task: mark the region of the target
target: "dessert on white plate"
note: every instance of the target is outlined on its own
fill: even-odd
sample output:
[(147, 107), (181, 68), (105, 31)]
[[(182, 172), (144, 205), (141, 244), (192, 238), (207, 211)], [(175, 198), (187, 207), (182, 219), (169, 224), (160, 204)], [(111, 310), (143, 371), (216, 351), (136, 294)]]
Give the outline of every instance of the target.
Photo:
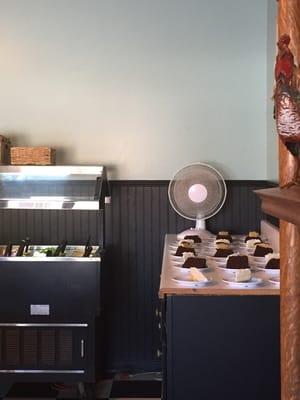
[(270, 253), (264, 256), (264, 264), (258, 264), (256, 265), (257, 269), (265, 271), (267, 273), (272, 273), (279, 274), (280, 270), (280, 254), (278, 253)]
[(275, 276), (269, 279), (270, 284), (271, 283), (275, 285), (280, 286), (280, 278), (279, 276)]
[(192, 253), (184, 253), (182, 259), (183, 257), (183, 261), (182, 268), (192, 268), (203, 269), (207, 268), (206, 260), (205, 257), (196, 256)]
[(246, 282), (250, 281), (252, 275), (251, 272), (250, 268), (247, 268), (243, 269), (237, 269), (234, 274), (234, 278), (235, 282)]
[(262, 242), (261, 239), (249, 239), (246, 243), (246, 247), (249, 249), (254, 250), (256, 245)]
[(274, 269), (279, 270), (280, 268), (280, 254), (278, 253), (270, 253), (266, 255), (265, 256), (265, 261), (266, 263), (265, 268), (268, 269)]
[(190, 276), (192, 281), (201, 282), (207, 282), (208, 280), (206, 276), (200, 271), (197, 268), (191, 267), (189, 271), (190, 272)]
[(230, 245), (230, 240), (225, 238), (220, 238), (222, 239), (216, 239), (215, 241), (215, 245), (217, 245), (223, 243)]
[[(248, 274), (241, 277), (242, 281), (237, 281), (236, 279), (228, 278), (230, 277), (223, 278), (223, 282), (230, 285), (234, 287), (245, 288), (252, 288), (263, 283), (263, 279), (254, 277), (251, 276), (250, 279), (245, 281), (244, 278), (245, 280), (248, 276)], [(238, 270), (239, 272), (243, 270)]]
[(196, 268), (190, 268), (188, 274), (186, 274), (179, 276), (175, 276), (172, 280), (179, 284), (184, 286), (195, 287), (200, 287), (212, 283), (212, 280), (207, 278), (203, 273)]

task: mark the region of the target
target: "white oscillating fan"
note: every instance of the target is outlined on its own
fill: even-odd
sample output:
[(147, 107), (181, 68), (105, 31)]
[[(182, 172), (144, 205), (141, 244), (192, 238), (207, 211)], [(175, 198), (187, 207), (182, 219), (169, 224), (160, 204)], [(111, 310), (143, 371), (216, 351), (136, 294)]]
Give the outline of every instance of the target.
[(222, 207), (225, 201), (227, 193), (226, 185), (222, 176), (216, 169), (209, 165), (200, 162), (185, 166), (177, 172), (169, 183), (168, 194), (170, 202), (175, 211), (184, 218), (196, 221), (196, 227), (185, 231), (178, 235), (181, 238), (187, 235), (195, 235), (198, 231), (200, 236), (205, 237), (211, 236), (210, 232), (206, 231), (205, 226), (205, 220), (216, 214)]

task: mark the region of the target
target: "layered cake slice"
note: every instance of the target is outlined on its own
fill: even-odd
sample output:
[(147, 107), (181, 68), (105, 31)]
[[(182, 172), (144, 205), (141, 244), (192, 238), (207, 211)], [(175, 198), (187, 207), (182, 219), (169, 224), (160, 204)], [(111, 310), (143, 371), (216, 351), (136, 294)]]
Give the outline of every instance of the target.
[(216, 237), (216, 240), (221, 239), (228, 239), (231, 244), (232, 241), (232, 237), (229, 233), (228, 231), (219, 231)]
[(192, 253), (184, 253), (183, 256), (184, 264), (181, 266), (184, 268), (199, 268), (197, 269), (207, 268), (206, 259), (201, 257), (197, 257)]
[(184, 239), (179, 241), (179, 245), (182, 246), (193, 247), (194, 243), (194, 240), (192, 239), (185, 239), (187, 238)]
[(223, 243), (230, 245), (230, 240), (228, 239), (216, 239), (215, 241), (215, 245), (217, 245)]
[(256, 257), (263, 257), (268, 254), (271, 253), (273, 253), (273, 249), (271, 248), (269, 244), (265, 243), (260, 243), (256, 245), (255, 250), (253, 255)]
[(234, 254), (229, 256), (228, 255), (226, 262), (226, 268), (233, 269), (249, 269), (249, 265), (248, 256), (246, 255)]
[(198, 235), (186, 235), (184, 238), (184, 240), (193, 240), (194, 243), (197, 244), (202, 242), (202, 240), (200, 236)]
[(229, 256), (230, 255), (234, 253), (232, 249), (228, 244), (224, 243), (220, 243), (216, 245), (216, 252), (214, 255), (214, 257), (220, 257), (224, 258)]
[(262, 243), (262, 240), (259, 238), (255, 239), (250, 239), (246, 241), (246, 244), (247, 248), (251, 249), (255, 248), (256, 245)]
[(259, 239), (262, 243), (262, 241), (259, 235), (259, 232), (255, 231), (250, 231), (246, 237), (245, 239), (245, 243), (247, 243), (248, 240), (257, 239)]
[(193, 241), (189, 240), (183, 240), (179, 242), (179, 245), (176, 251), (175, 256), (181, 256), (185, 253), (188, 252), (193, 253), (194, 256), (195, 254), (195, 250), (193, 247)]
[(266, 255), (265, 256), (266, 264), (265, 268), (268, 269), (280, 269), (280, 257), (279, 253), (270, 253)]

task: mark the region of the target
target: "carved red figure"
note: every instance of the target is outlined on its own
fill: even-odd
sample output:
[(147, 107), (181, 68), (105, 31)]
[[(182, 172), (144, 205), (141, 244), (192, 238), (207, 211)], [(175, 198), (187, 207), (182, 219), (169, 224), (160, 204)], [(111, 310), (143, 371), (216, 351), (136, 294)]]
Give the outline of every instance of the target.
[(279, 40), (277, 44), (278, 48), (278, 54), (276, 58), (275, 73), (275, 78), (276, 82), (280, 82), (291, 85), (293, 76), (294, 64), (294, 57), (290, 49), (289, 50), (290, 39), (289, 35), (285, 34), (279, 38)]
[(300, 154), (300, 92), (296, 82), (298, 68), (295, 64), (294, 60), (294, 56), (289, 47), (290, 41), (289, 35), (285, 34), (279, 38), (277, 45), (278, 47), (278, 53), (276, 58), (275, 71), (276, 86), (274, 95), (275, 103), (275, 115), (277, 130), (281, 139), (291, 153), (298, 158), (298, 167), (295, 173), (292, 183), (299, 183), (299, 172), (300, 162), (299, 158)]

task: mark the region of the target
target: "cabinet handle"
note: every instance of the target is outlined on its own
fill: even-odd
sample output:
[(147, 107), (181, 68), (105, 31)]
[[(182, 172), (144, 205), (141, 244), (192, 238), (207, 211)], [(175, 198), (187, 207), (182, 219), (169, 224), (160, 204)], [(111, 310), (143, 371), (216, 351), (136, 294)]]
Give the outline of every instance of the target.
[(155, 311), (155, 315), (156, 317), (160, 317), (161, 319), (162, 314), (157, 308)]
[(81, 341), (81, 358), (84, 358), (85, 352), (84, 344), (84, 340), (82, 338)]
[(158, 329), (161, 330), (161, 323), (158, 323)]
[(160, 358), (162, 354), (162, 353), (158, 348), (157, 350), (157, 357)]

